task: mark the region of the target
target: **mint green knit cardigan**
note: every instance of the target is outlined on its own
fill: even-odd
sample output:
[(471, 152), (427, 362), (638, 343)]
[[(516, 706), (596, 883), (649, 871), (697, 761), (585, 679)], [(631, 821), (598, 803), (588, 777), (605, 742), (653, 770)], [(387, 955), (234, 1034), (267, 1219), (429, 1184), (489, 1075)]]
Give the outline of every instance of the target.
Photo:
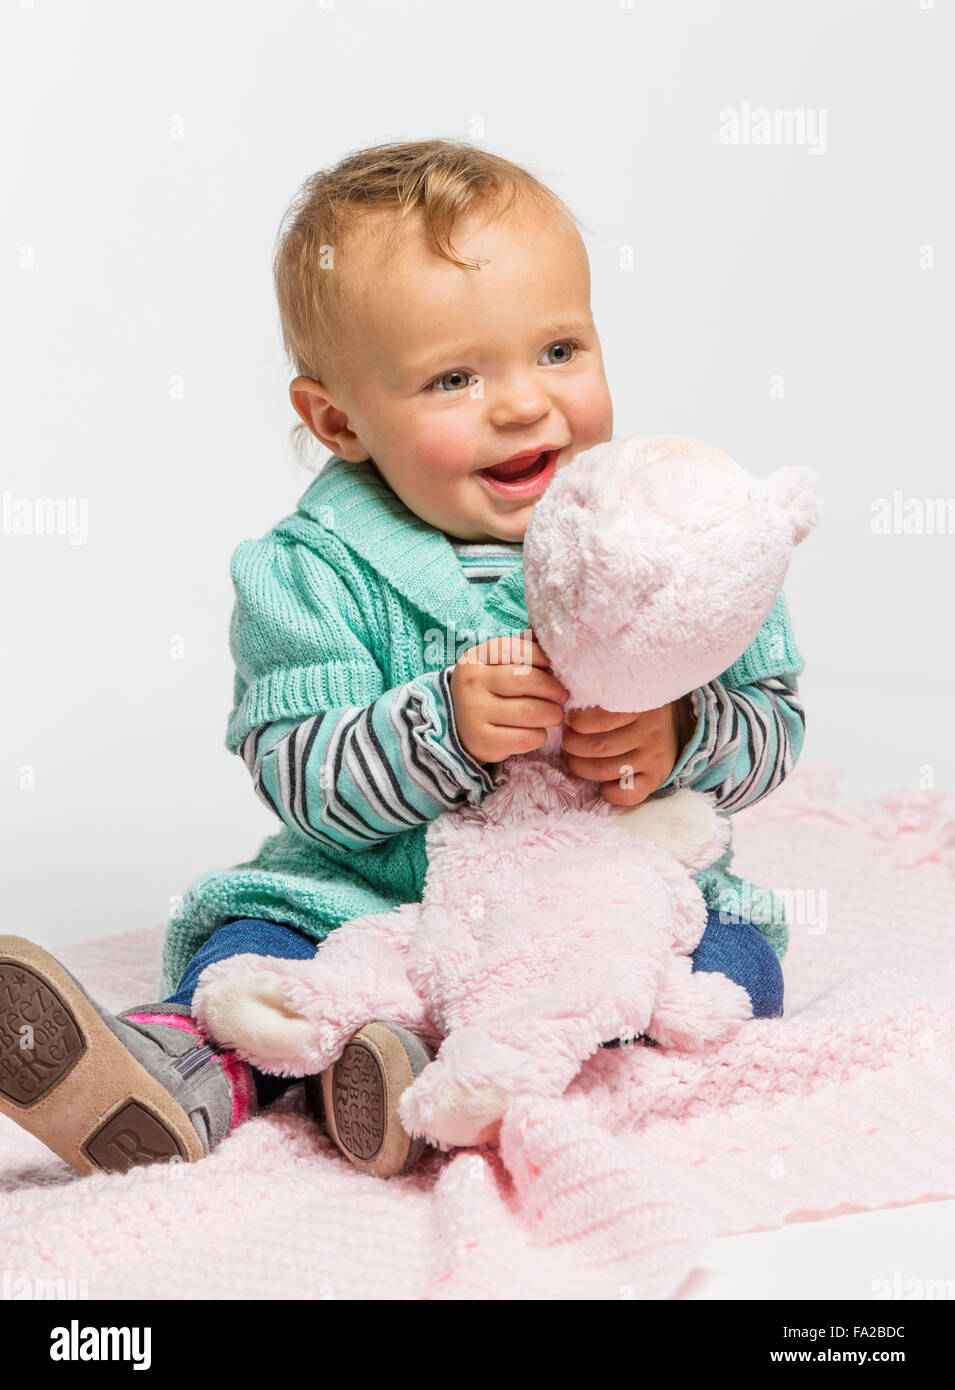
[[(334, 455), (303, 495), (296, 510), (260, 539), (243, 541), (233, 554), (232, 573), (236, 596), (230, 636), (236, 667), (234, 702), (225, 742), (233, 752), (251, 730), (275, 720), (303, 719), (319, 710), (343, 706), (366, 707), (385, 691), (452, 662), (465, 649), (491, 637), (527, 627), (521, 568), (488, 587), (469, 584), (449, 539), (406, 508), (369, 462), (352, 464)], [(204, 875), (190, 887), (169, 920), (163, 943), (161, 998), (173, 993), (190, 958), (220, 924), (234, 918), (259, 918), (291, 924), (319, 941), (346, 920), (420, 899), (425, 879), (427, 822), (364, 850), (340, 849), (306, 840), (286, 826), (266, 840), (252, 861)], [(728, 852), (697, 879), (709, 906), (741, 912), (762, 929), (780, 956), (786, 948), (786, 926), (780, 900), (730, 873)], [(802, 666), (781, 592), (755, 641), (721, 679), (735, 687)]]

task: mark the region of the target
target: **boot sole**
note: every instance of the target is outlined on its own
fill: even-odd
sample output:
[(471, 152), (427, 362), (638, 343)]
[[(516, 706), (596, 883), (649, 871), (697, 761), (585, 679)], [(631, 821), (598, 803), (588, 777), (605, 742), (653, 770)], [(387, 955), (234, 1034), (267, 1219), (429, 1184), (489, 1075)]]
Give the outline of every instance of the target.
[(0, 1111), (28, 1131), (81, 1174), (122, 1171), (140, 1165), (174, 1160), (194, 1162), (205, 1156), (202, 1142), (186, 1111), (124, 1046), (79, 984), (53, 956), (30, 941), (13, 936), (0, 936)]
[(318, 1077), (309, 1078), (307, 1084), (310, 1105), (317, 1113), (319, 1092), (326, 1128), (332, 1141), (357, 1169), (378, 1177), (392, 1177), (410, 1169), (427, 1146), (424, 1137), (412, 1139), (404, 1129), (396, 1111), (401, 1095), (432, 1059), (432, 1053), (422, 1041), (402, 1028), (373, 1021), (358, 1031), (345, 1047), (341, 1057)]

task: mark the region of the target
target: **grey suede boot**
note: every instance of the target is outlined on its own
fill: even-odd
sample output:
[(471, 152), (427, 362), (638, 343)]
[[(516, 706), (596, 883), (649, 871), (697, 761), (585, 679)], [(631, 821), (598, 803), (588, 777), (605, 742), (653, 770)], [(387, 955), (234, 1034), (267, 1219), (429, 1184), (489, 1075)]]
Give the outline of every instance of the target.
[[(258, 1109), (249, 1067), (204, 1038), (186, 1006), (166, 1003), (146, 1005), (115, 1016), (99, 1006), (65, 968), (41, 947), (16, 936), (0, 936), (0, 1111), (39, 1139), (81, 1174), (125, 1170), (143, 1164), (200, 1160), (243, 1118)], [(137, 1020), (143, 1014), (170, 1020)]]
[(305, 1078), (306, 1105), (316, 1119), (324, 1125), (333, 1143), (355, 1168), (379, 1177), (391, 1177), (407, 1171), (416, 1163), (427, 1145), (422, 1137), (412, 1138), (405, 1132), (396, 1110), (402, 1093), (435, 1056), (429, 1045), (403, 1027), (388, 1020), (375, 1020), (357, 1031), (344, 1048), (341, 1057), (321, 1074)]

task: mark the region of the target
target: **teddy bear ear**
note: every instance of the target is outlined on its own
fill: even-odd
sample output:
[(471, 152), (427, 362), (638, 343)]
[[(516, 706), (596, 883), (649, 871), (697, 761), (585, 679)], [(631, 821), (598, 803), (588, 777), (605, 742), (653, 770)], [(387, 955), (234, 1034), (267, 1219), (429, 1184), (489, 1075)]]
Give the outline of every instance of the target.
[(816, 490), (817, 477), (806, 467), (785, 467), (775, 471), (766, 480), (766, 485), (771, 496), (788, 515), (793, 527), (793, 545), (799, 544), (819, 522), (821, 515), (822, 501)]

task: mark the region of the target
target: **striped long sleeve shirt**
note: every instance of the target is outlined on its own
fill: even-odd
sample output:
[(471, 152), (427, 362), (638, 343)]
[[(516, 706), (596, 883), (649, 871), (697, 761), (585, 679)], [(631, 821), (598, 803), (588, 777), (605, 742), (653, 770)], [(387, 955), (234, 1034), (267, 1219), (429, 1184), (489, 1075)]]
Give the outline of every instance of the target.
[[(303, 721), (277, 721), (250, 732), (239, 749), (261, 799), (287, 825), (306, 838), (354, 849), (366, 848), (469, 801), (478, 802), (499, 783), (498, 765), (478, 763), (463, 747), (455, 725), (449, 667), (420, 676), (383, 694), (367, 708), (346, 707), (326, 710)], [(779, 785), (794, 765), (802, 746), (805, 723), (795, 675), (762, 680), (734, 690), (715, 680), (692, 692), (695, 730), (664, 785), (715, 791), (717, 807), (728, 812), (753, 804)], [(521, 545), (453, 543), (470, 583), (492, 584), (520, 561)]]
[(734, 690), (716, 679), (692, 692), (691, 698), (696, 721), (695, 730), (664, 786), (687, 787), (697, 790), (715, 792), (715, 805), (728, 813), (756, 803), (779, 785), (794, 766), (804, 742), (805, 716), (795, 672), (764, 679)]

